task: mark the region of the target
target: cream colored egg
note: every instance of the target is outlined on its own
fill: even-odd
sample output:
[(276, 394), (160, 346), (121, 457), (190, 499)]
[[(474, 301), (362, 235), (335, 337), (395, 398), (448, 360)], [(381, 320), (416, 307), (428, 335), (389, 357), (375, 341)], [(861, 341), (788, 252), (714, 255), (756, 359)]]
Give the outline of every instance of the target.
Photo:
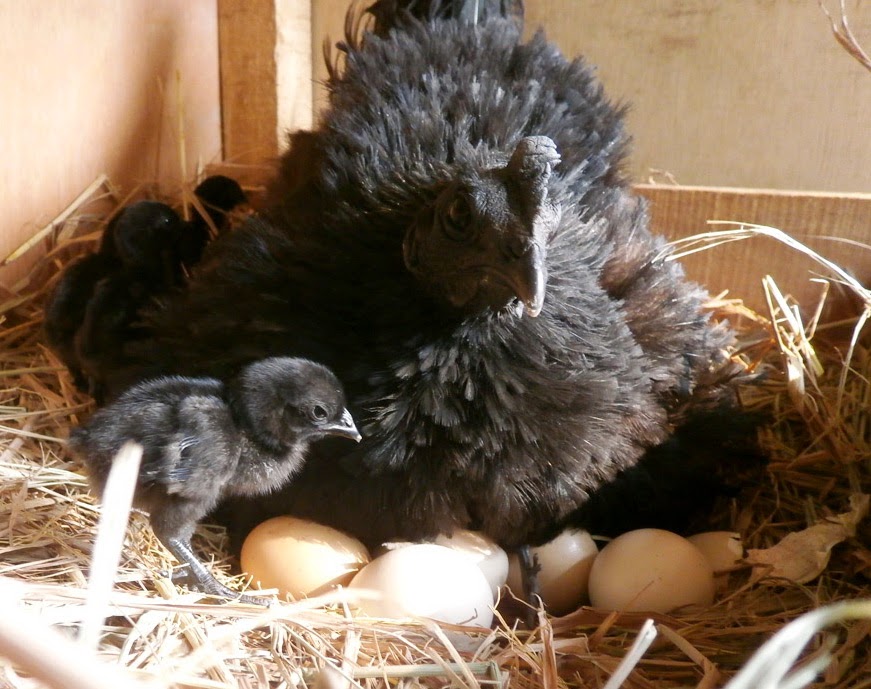
[(688, 537), (687, 540), (695, 545), (707, 559), (715, 574), (730, 570), (743, 559), (743, 545), (739, 534), (734, 532), (718, 531), (714, 532), (705, 532)]
[(427, 617), (450, 624), (463, 624), (487, 627), (492, 623), (494, 601), (489, 582), (479, 568), (466, 556), (450, 548), (434, 544), (414, 544), (385, 552), (362, 569), (351, 581), (349, 589), (367, 589), (382, 593), (379, 600), (359, 599), (359, 606), (365, 614), (375, 617), (401, 618), (411, 616)]
[(480, 568), (490, 585), (492, 594), (495, 599), (499, 589), (507, 580), (509, 566), (508, 557), (504, 550), (492, 540), (482, 533), (468, 530), (457, 530), (449, 536), (441, 535), (435, 539), (435, 543), (455, 550), (466, 556)]
[(641, 529), (623, 534), (606, 545), (595, 560), (590, 574), (589, 593), (593, 607), (632, 612), (647, 611), (666, 613), (689, 604), (710, 605), (713, 601), (715, 588), (712, 568), (701, 551), (687, 540), (673, 533), (657, 529)]
[(355, 538), (327, 526), (294, 517), (280, 516), (261, 523), (247, 536), (241, 551), (241, 565), (243, 570), (252, 577), (254, 586), (261, 588), (277, 588), (282, 596), (288, 594), (296, 599), (323, 594), (338, 585), (347, 585), (358, 571), (369, 562), (369, 555), (365, 546)]
[[(548, 611), (554, 615), (563, 615), (573, 611), (586, 601), (587, 596), (589, 575), (594, 561), (598, 553), (598, 548), (588, 533), (582, 530), (566, 530), (551, 541), (541, 546), (533, 548), (532, 552), (537, 558), (541, 569), (538, 574), (538, 582), (542, 598)], [(521, 569), (517, 555), (512, 553), (509, 560), (508, 586), (516, 596), (522, 597), (523, 593)]]

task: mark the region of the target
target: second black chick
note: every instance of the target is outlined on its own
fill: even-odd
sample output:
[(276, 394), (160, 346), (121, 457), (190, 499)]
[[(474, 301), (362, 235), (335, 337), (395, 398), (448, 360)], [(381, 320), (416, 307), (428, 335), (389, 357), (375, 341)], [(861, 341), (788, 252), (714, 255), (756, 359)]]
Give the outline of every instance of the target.
[(49, 297), (45, 307), (44, 326), (47, 342), (70, 370), (77, 387), (87, 391), (87, 376), (76, 348), (76, 335), (84, 322), (89, 303), (96, 292), (98, 284), (113, 273), (135, 271), (154, 282), (156, 272), (158, 281), (163, 282), (163, 275), (168, 269), (168, 256), (161, 256), (161, 249), (177, 230), (181, 218), (169, 207), (158, 202), (142, 201), (124, 208), (112, 221), (104, 232), (98, 251), (79, 258), (67, 267)]
[(212, 227), (219, 236), (229, 225), (229, 213), (240, 206), (247, 204), (248, 199), (238, 182), (224, 175), (213, 175), (205, 179), (195, 188), (194, 193), (208, 216), (208, 219), (195, 209), (192, 219), (186, 223), (179, 234), (177, 247), (178, 257), (184, 267), (188, 271), (199, 262), (206, 246), (212, 238)]
[[(153, 201), (140, 201), (125, 208), (108, 230), (103, 245), (111, 245), (117, 259), (107, 274), (92, 285), (87, 295), (81, 285), (84, 304), (73, 309), (79, 325), (72, 334), (72, 344), (76, 363), (86, 384), (86, 390), (101, 404), (104, 400), (102, 377), (106, 367), (119, 368), (124, 364), (123, 343), (138, 339), (145, 334), (138, 324), (138, 311), (152, 299), (181, 286), (183, 273), (176, 247), (183, 224), (178, 214), (166, 204)], [(68, 281), (65, 273), (62, 283)]]
[(141, 332), (136, 324), (139, 310), (152, 299), (182, 285), (186, 274), (200, 259), (210, 236), (210, 224), (220, 233), (228, 224), (228, 213), (248, 201), (238, 182), (224, 176), (217, 175), (206, 178), (194, 191), (209, 219), (196, 211), (191, 221), (185, 223), (174, 210), (165, 204), (148, 200), (136, 202), (122, 209), (105, 230), (97, 252), (79, 258), (66, 268), (46, 303), (44, 325), (47, 342), (69, 369), (78, 388), (93, 395), (99, 403), (103, 402), (101, 377), (104, 369), (123, 365), (123, 342), (138, 339)]
[(272, 357), (249, 364), (227, 383), (211, 378), (164, 377), (140, 383), (122, 394), (114, 403), (97, 411), (86, 425), (72, 430), (69, 447), (86, 465), (92, 487), (102, 496), (114, 457), (127, 441), (136, 441), (144, 448), (133, 504), (149, 512), (154, 534), (189, 570), (207, 594), (239, 599), (240, 595), (219, 582), (192, 552), (190, 540), (197, 523), (224, 497), (261, 495), (281, 488), (302, 465), (310, 442), (331, 434), (359, 441), (361, 437), (345, 404), (345, 395), (339, 380), (326, 367), (300, 358)]

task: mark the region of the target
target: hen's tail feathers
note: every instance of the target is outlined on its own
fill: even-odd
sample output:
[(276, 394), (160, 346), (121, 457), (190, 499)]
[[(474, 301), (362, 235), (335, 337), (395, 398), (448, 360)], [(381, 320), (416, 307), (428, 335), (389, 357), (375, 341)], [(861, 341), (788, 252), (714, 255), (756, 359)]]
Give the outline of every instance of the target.
[(402, 25), (412, 19), (427, 21), (442, 19), (451, 19), (475, 23), (481, 22), (493, 17), (511, 17), (522, 18), (523, 10), (522, 0), (378, 0), (370, 6), (368, 11), (374, 18), (373, 32), (377, 35), (384, 36), (393, 28)]
[(428, 22), (442, 20), (456, 20), (477, 24), (491, 18), (513, 18), (521, 25), (523, 20), (523, 0), (377, 0), (364, 10), (359, 0), (354, 0), (345, 17), (344, 39), (334, 44), (329, 36), (324, 39), (323, 54), (329, 77), (328, 83), (341, 77), (344, 56), (349, 52), (359, 49), (366, 35), (370, 33), (384, 38), (394, 29), (400, 29), (416, 22)]

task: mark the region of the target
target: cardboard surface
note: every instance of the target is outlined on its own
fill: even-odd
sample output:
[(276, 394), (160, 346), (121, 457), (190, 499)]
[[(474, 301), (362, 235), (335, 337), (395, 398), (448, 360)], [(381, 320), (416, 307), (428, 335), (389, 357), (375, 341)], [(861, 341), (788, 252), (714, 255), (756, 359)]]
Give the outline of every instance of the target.
[[(849, 272), (865, 284), (871, 286), (871, 194), (833, 194), (764, 190), (638, 185), (636, 191), (650, 200), (651, 225), (654, 230), (670, 238), (684, 237), (721, 228), (708, 225), (709, 220), (734, 221), (772, 226), (785, 232)], [(813, 276), (826, 272), (819, 264), (773, 239), (761, 237), (720, 246), (686, 257), (682, 262), (691, 278), (703, 284), (714, 294), (726, 290), (760, 312), (768, 313), (761, 283), (764, 276), (770, 274), (783, 292), (792, 294), (805, 309), (812, 310), (818, 301), (820, 286), (810, 281)]]

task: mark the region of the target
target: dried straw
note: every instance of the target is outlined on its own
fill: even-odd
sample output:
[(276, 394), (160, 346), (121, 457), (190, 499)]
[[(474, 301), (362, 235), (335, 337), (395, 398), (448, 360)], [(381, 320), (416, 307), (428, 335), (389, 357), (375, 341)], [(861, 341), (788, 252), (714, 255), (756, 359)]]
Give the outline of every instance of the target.
[[(0, 587), (6, 623), (0, 624), (0, 684), (12, 687), (77, 687), (75, 676), (86, 676), (91, 686), (228, 687), (414, 687), (421, 686), (602, 687), (620, 673), (607, 687), (794, 688), (813, 680), (817, 686), (871, 687), (868, 605), (825, 608), (827, 604), (869, 597), (868, 505), (871, 411), (871, 358), (859, 313), (843, 338), (835, 325), (820, 323), (816, 304), (802, 311), (768, 279), (770, 313), (763, 316), (724, 296), (711, 301), (711, 307), (739, 327), (742, 341), (734, 357), (766, 375), (763, 383), (741, 392), (745, 407), (769, 414), (759, 438), (770, 459), (763, 476), (749, 481), (740, 495), (711, 513), (711, 526), (740, 531), (749, 550), (746, 566), (731, 574), (727, 590), (712, 607), (651, 616), (655, 640), (646, 616), (583, 608), (558, 619), (539, 614), (539, 627), (527, 632), (498, 615), (495, 629), (454, 627), (423, 620), (390, 621), (359, 617), (347, 591), (293, 603), (281, 602), (266, 610), (236, 603), (216, 604), (175, 586), (162, 575), (176, 564), (154, 537), (142, 515), (132, 514), (112, 590), (97, 608), (110, 616), (97, 625), (98, 652), (70, 638), (94, 612), (87, 593), (99, 514), (79, 467), (65, 452), (64, 437), (90, 410), (90, 401), (75, 390), (65, 369), (42, 343), (39, 320), (46, 293), (65, 264), (93, 246), (111, 213), (94, 214), (91, 202), (106, 195), (108, 185), (102, 180), (41, 237), (47, 254), (23, 282), (0, 293), (0, 507), (5, 518), (0, 543)], [(206, 525), (198, 530), (196, 545), (230, 586), (243, 583), (231, 577), (223, 531)], [(726, 241), (776, 234), (777, 230), (740, 226), (677, 244), (678, 253)], [(819, 256), (827, 278), (848, 284), (868, 307), (868, 292)], [(644, 652), (629, 651), (639, 634), (653, 643)], [(751, 665), (746, 661), (759, 649), (775, 649)], [(782, 676), (799, 660), (802, 674)], [(785, 566), (796, 560), (804, 563), (798, 573)], [(115, 205), (127, 202), (108, 192)]]

